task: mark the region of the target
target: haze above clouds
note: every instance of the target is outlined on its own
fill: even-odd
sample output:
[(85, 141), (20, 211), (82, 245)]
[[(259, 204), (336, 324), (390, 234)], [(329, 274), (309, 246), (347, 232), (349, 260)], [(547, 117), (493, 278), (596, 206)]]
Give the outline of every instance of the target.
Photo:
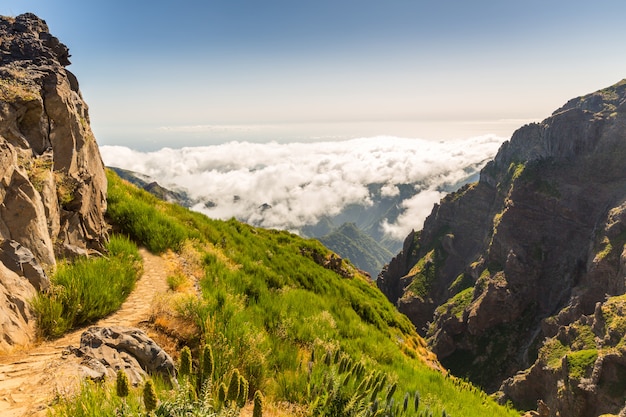
[[(145, 150), (172, 147), (209, 145), (237, 140), (256, 142), (299, 142), (321, 137), (345, 139), (383, 135), (437, 139), (464, 138), (490, 133), (508, 137), (521, 124), (504, 122), (508, 119), (541, 120), (571, 98), (606, 87), (625, 77), (626, 54), (621, 53), (626, 32), (624, 0), (573, 1), (569, 0), (538, 0), (514, 1), (338, 0), (293, 1), (279, 0), (187, 0), (167, 1), (1, 0), (0, 15), (34, 12), (47, 21), (52, 33), (70, 48), (72, 64), (69, 69), (76, 74), (89, 107), (92, 125), (100, 145), (119, 145)], [(203, 126), (231, 127), (201, 132)], [(232, 126), (252, 126), (246, 131)]]
[(152, 152), (142, 152), (119, 146), (102, 146), (101, 151), (105, 164), (130, 170), (148, 175), (167, 188), (183, 188), (195, 199), (204, 201), (192, 208), (215, 218), (227, 219), (233, 217), (258, 226), (292, 230), (315, 223), (323, 216), (337, 214), (349, 204), (372, 205), (368, 184), (380, 184), (382, 195), (391, 196), (399, 195), (398, 184), (415, 184), (416, 194), (401, 203), (402, 213), (395, 222), (383, 225), (387, 234), (394, 239), (403, 239), (411, 229), (419, 229), (435, 203), (448, 191), (477, 173), (487, 160), (493, 157), (504, 138), (487, 135), (463, 140), (445, 141), (434, 141), (388, 137), (365, 138), (341, 141), (290, 144), (233, 142), (212, 146), (175, 149), (167, 148)]

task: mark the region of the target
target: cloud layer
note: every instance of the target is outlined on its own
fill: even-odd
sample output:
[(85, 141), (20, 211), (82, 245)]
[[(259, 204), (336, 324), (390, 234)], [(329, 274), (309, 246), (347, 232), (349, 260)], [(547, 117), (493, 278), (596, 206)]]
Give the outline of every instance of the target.
[(398, 184), (414, 184), (417, 194), (401, 203), (402, 213), (393, 223), (385, 222), (383, 226), (389, 236), (400, 240), (412, 229), (419, 229), (435, 203), (451, 188), (477, 173), (487, 160), (493, 157), (504, 138), (488, 135), (466, 139), (441, 142), (391, 137), (362, 138), (344, 141), (288, 144), (233, 142), (212, 146), (172, 149), (168, 148), (146, 153), (119, 146), (102, 146), (101, 151), (105, 164), (131, 170), (151, 176), (163, 186), (174, 189), (184, 188), (191, 197), (201, 202), (192, 208), (215, 218), (227, 219), (233, 217), (262, 227), (294, 230), (302, 226), (316, 223), (324, 215), (336, 215), (349, 204), (372, 205), (373, 201), (368, 189), (369, 184), (382, 184), (381, 193), (386, 196), (399, 195)]

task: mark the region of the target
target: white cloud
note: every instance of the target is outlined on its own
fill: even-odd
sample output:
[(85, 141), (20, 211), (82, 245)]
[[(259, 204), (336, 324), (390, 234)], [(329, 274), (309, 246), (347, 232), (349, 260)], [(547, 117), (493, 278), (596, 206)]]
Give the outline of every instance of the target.
[[(491, 135), (467, 139), (441, 142), (391, 137), (364, 138), (342, 141), (289, 144), (233, 142), (212, 146), (175, 149), (165, 148), (158, 151), (145, 153), (118, 146), (101, 146), (101, 152), (106, 165), (119, 167), (149, 175), (165, 187), (186, 189), (192, 197), (209, 204), (198, 204), (193, 208), (212, 217), (226, 219), (233, 217), (264, 227), (290, 229), (314, 223), (323, 215), (336, 214), (349, 204), (372, 205), (368, 184), (380, 184), (383, 196), (394, 196), (399, 194), (398, 184), (417, 184), (418, 193), (402, 203), (403, 212), (394, 224), (384, 223), (384, 229), (390, 235), (401, 240), (411, 229), (419, 229), (435, 203), (443, 196), (442, 189), (453, 187), (478, 171), (484, 162), (493, 157), (504, 139)], [(264, 204), (270, 205), (271, 209), (261, 209)]]
[(434, 204), (440, 201), (446, 193), (432, 189), (428, 189), (423, 191), (408, 199), (402, 202), (402, 207), (403, 211), (393, 224), (385, 220), (382, 225), (384, 232), (391, 237), (398, 240), (403, 240), (411, 229), (420, 229), (424, 219), (431, 213)]

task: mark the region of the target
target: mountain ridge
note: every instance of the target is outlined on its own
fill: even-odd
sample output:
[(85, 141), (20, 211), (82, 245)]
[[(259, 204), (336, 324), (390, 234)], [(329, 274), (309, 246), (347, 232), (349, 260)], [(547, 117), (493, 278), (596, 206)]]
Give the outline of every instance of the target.
[[(587, 363), (583, 373), (574, 376), (558, 365), (558, 375), (541, 374), (547, 379), (575, 387), (565, 393), (537, 382), (551, 345), (543, 342), (559, 336), (561, 329), (590, 326), (594, 312), (607, 303), (605, 295), (618, 296), (624, 293), (622, 258), (626, 185), (626, 170), (623, 164), (626, 140), (626, 83), (622, 81), (612, 86), (571, 100), (542, 122), (527, 125), (516, 131), (481, 172), (479, 181), (445, 197), (433, 210), (421, 231), (408, 237), (402, 250), (378, 276), (378, 286), (416, 325), (445, 366), (492, 391), (501, 390), (503, 398), (525, 408), (542, 398), (554, 410), (569, 416), (595, 416), (604, 412), (619, 413), (622, 406), (617, 398), (625, 393), (605, 394), (619, 361), (597, 362), (597, 373), (604, 375), (606, 380), (597, 379), (586, 391), (575, 388), (595, 364)], [(580, 353), (580, 339), (561, 336), (563, 357)], [(583, 344), (597, 353), (598, 361), (602, 360), (611, 343)], [(532, 369), (533, 378), (506, 380), (517, 372)], [(589, 389), (604, 393), (602, 402), (584, 394)], [(594, 336), (599, 340), (605, 337), (599, 325)], [(618, 331), (616, 344), (622, 341)]]

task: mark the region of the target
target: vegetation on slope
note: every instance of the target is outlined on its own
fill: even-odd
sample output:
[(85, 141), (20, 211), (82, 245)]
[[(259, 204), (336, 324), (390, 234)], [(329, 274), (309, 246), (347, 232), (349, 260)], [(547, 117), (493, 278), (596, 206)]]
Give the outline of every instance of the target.
[(75, 327), (93, 322), (117, 310), (130, 293), (141, 271), (141, 259), (135, 244), (126, 237), (114, 234), (107, 245), (107, 257), (91, 258), (81, 258), (75, 261), (64, 261), (59, 263), (57, 270), (51, 279), (51, 287), (46, 293), (40, 294), (32, 301), (40, 334), (45, 337), (58, 337)]
[[(212, 352), (211, 378), (204, 378), (201, 371), (204, 360), (193, 360), (193, 371), (181, 385), (187, 394), (187, 401), (180, 401), (180, 390), (173, 393), (157, 384), (157, 393), (163, 404), (180, 404), (159, 415), (180, 415), (171, 412), (197, 403), (195, 415), (219, 415), (224, 412), (224, 394), (233, 381), (231, 377), (236, 369), (246, 383), (247, 395), (241, 405), (252, 400), (255, 392), (262, 391), (267, 403), (289, 409), (289, 415), (341, 416), (384, 415), (515, 416), (516, 412), (499, 406), (483, 393), (469, 384), (444, 375), (407, 318), (399, 314), (370, 281), (349, 264), (332, 262), (337, 258), (316, 240), (306, 240), (285, 231), (257, 229), (234, 220), (218, 221), (162, 201), (124, 182), (109, 171), (109, 216), (119, 230), (155, 250), (172, 249), (194, 254), (191, 267), (202, 272), (198, 281), (199, 293), (191, 291), (176, 298), (177, 314), (185, 320), (193, 320), (195, 330), (186, 341), (197, 359), (207, 346)], [(119, 401), (97, 389), (88, 388), (74, 402), (97, 402), (104, 415), (119, 406)], [(228, 407), (236, 416), (238, 407), (231, 403)], [(130, 392), (128, 404), (137, 403), (130, 398), (139, 394)], [(419, 412), (414, 410), (416, 400)]]
[(323, 244), (343, 257), (348, 259), (358, 267), (369, 273), (374, 280), (384, 265), (394, 256), (391, 252), (379, 244), (372, 238), (363, 232), (353, 223), (346, 223), (337, 229), (319, 239)]

